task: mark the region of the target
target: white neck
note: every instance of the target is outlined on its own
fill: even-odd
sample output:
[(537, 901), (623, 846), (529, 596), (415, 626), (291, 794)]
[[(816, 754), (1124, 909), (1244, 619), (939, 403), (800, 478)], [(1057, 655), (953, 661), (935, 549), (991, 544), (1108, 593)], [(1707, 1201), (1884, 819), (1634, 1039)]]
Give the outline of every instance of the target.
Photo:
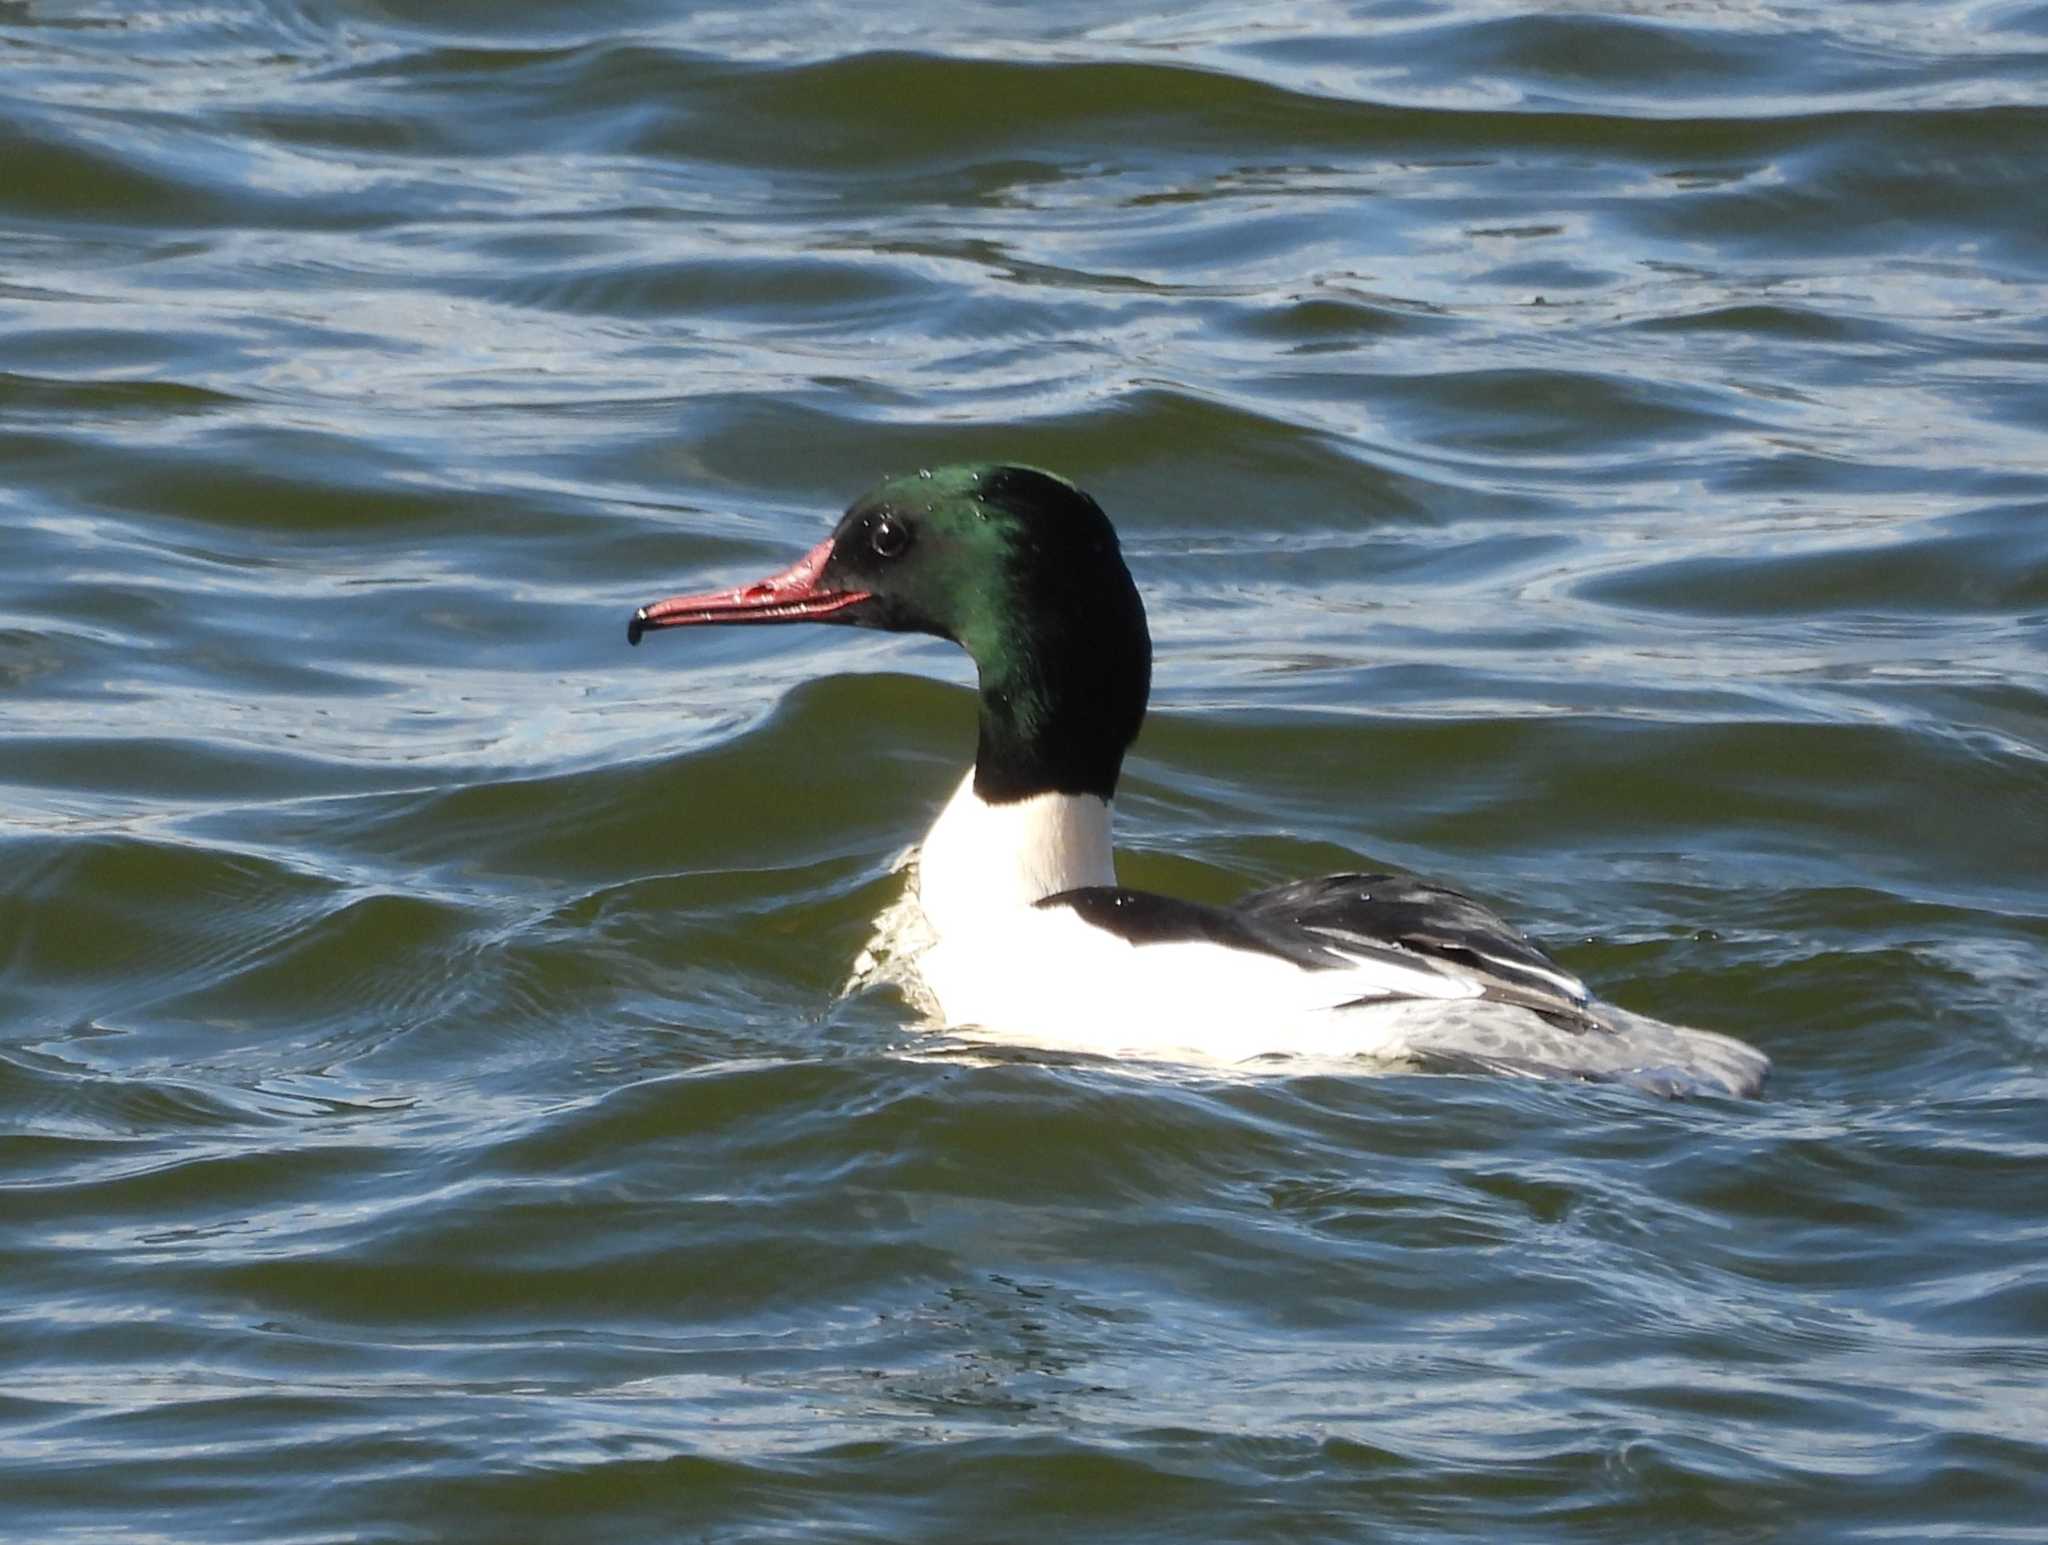
[(918, 871), (918, 901), (934, 931), (943, 938), (949, 929), (972, 925), (991, 912), (1026, 907), (1048, 895), (1076, 887), (1115, 885), (1110, 804), (1097, 796), (1047, 793), (1004, 804), (987, 804), (976, 792), (971, 771), (938, 817), (922, 845)]

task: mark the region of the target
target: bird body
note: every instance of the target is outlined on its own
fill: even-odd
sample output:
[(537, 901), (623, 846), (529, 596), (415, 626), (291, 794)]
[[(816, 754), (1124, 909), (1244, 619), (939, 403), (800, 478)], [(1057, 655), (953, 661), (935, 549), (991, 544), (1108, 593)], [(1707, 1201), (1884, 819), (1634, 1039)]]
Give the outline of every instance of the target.
[(1727, 1036), (1669, 1025), (1597, 1001), (1585, 985), (1479, 902), (1447, 887), (1396, 874), (1351, 872), (1268, 888), (1223, 908), (1118, 886), (1110, 816), (1120, 766), (1145, 714), (1152, 654), (1142, 604), (1107, 518), (1088, 495), (1053, 474), (1016, 466), (962, 466), (890, 480), (853, 504), (830, 537), (781, 574), (731, 590), (681, 596), (640, 609), (628, 629), (633, 643), (651, 628), (810, 621), (933, 633), (961, 644), (979, 669), (976, 763), (934, 822), (913, 862), (907, 927), (892, 930), (893, 973), (949, 1027), (983, 1040), (1111, 1055), (1237, 1063), (1276, 1057), (1397, 1059), (1433, 1067), (1624, 1081), (1665, 1093), (1756, 1093), (1769, 1067), (1763, 1054)]

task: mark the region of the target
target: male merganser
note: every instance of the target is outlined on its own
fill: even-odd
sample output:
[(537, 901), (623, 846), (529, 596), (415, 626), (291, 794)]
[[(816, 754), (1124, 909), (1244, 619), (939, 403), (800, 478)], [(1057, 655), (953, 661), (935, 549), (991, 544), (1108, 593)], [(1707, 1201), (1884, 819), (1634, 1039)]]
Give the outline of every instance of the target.
[(913, 981), (947, 1023), (993, 1041), (1156, 1058), (1242, 1061), (1271, 1055), (1373, 1057), (1455, 1068), (1621, 1081), (1664, 1092), (1756, 1093), (1770, 1065), (1761, 1052), (1723, 1035), (1672, 1026), (1596, 1001), (1583, 983), (1477, 901), (1429, 882), (1382, 873), (1350, 873), (1274, 886), (1222, 908), (1119, 887), (1113, 865), (1111, 803), (1123, 759), (1147, 707), (1152, 649), (1143, 606), (1109, 521), (1093, 498), (1055, 474), (1009, 464), (925, 470), (885, 482), (852, 504), (830, 536), (786, 570), (747, 586), (662, 600), (634, 613), (627, 636), (678, 626), (820, 622), (934, 634), (963, 646), (979, 670), (979, 736), (974, 766), (933, 824), (916, 859), (913, 896), (924, 938)]

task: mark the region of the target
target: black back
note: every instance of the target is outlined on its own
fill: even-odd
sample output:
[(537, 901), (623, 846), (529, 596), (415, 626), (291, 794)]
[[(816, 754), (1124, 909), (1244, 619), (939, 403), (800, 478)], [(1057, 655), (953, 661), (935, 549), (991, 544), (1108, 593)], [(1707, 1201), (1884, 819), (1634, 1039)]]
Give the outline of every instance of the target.
[(1271, 955), (1310, 970), (1340, 969), (1376, 957), (1411, 968), (1432, 967), (1480, 982), (1485, 999), (1524, 1006), (1570, 1028), (1604, 1029), (1585, 986), (1484, 905), (1454, 890), (1410, 877), (1381, 873), (1350, 873), (1288, 883), (1255, 893), (1226, 908), (1117, 887), (1089, 887), (1062, 892), (1037, 902), (1038, 907), (1068, 907), (1085, 921), (1132, 943), (1204, 942)]

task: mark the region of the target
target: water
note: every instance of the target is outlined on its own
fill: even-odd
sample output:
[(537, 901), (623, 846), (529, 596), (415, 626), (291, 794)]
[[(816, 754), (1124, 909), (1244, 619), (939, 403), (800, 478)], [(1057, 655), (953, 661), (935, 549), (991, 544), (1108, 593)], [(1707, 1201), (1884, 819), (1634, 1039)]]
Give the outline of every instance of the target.
[[(171, 7), (9, 0), (0, 36), (0, 1534), (11, 1541), (2048, 1538), (2048, 1235), (2040, 1222), (2048, 1061), (2048, 320), (2048, 10), (2035, 3), (1115, 6), (318, 3)], [(964, 663), (937, 644), (817, 628), (688, 635), (625, 649), (633, 605), (779, 567), (882, 473), (982, 456), (1057, 467), (1116, 515), (1155, 621), (1160, 686), (1121, 801), (1128, 881), (1207, 898), (1360, 862), (1412, 868), (1492, 899), (1618, 1003), (1749, 1038), (1777, 1062), (1768, 1099), (1667, 1104), (1609, 1088), (1418, 1075), (1203, 1075), (948, 1054), (884, 997), (834, 1001), (847, 965), (971, 738)]]

